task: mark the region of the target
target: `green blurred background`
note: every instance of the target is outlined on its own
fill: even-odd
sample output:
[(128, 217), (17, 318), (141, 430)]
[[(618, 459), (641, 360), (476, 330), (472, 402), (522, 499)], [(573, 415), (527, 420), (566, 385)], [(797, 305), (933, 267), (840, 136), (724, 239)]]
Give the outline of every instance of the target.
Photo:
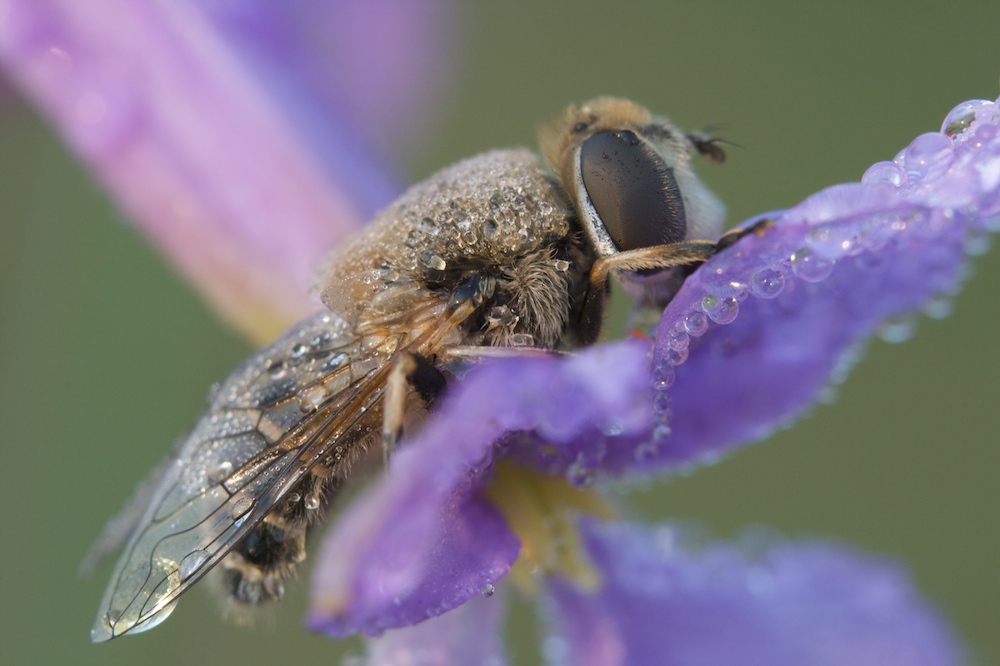
[[(357, 650), (357, 643), (335, 643), (302, 628), (308, 573), (278, 612), (266, 613), (262, 630), (246, 631), (219, 620), (217, 603), (201, 589), (190, 593), (167, 623), (149, 634), (92, 647), (87, 633), (109, 571), (107, 564), (91, 579), (78, 579), (77, 567), (100, 528), (199, 413), (209, 383), (221, 378), (251, 350), (211, 314), (130, 228), (49, 129), (24, 107), (8, 99), (0, 115), (0, 418), (3, 428), (0, 635), (4, 664), (165, 664), (338, 662), (338, 650)], [(497, 146), (533, 144), (536, 125), (567, 103), (603, 93), (630, 96), (690, 129), (721, 122), (724, 136), (739, 144), (723, 167), (705, 164), (700, 172), (729, 204), (731, 223), (760, 211), (789, 206), (825, 185), (859, 178), (869, 163), (890, 158), (920, 132), (936, 130), (951, 107), (968, 98), (996, 98), (1000, 73), (1000, 2), (971, 3), (845, 3), (827, 7), (797, 3), (478, 3), (462, 8), (455, 78), (421, 147), (401, 157), (414, 180), (464, 156)], [(665, 480), (635, 494), (636, 513), (649, 517), (695, 519), (723, 538), (752, 525), (768, 525), (789, 536), (831, 538), (906, 561), (921, 589), (955, 625), (977, 663), (1000, 663), (1000, 544), (995, 423), (1000, 351), (995, 347), (1000, 255), (982, 257), (949, 319), (922, 321), (916, 339), (897, 347), (876, 341), (832, 405), (822, 406), (793, 428), (690, 477)], [(529, 606), (516, 605), (517, 627), (531, 627)], [(531, 646), (516, 647), (516, 663), (533, 663)]]

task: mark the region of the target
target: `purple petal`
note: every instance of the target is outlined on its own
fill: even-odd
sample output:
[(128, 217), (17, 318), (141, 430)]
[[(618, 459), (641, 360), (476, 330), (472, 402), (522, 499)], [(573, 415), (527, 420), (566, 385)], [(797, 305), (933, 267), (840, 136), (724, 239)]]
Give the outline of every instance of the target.
[(588, 549), (605, 576), (603, 589), (591, 595), (555, 578), (550, 586), (555, 635), (545, 643), (550, 663), (605, 666), (655, 664), (758, 664), (779, 665), (927, 666), (959, 663), (958, 649), (947, 629), (916, 595), (905, 575), (895, 565), (857, 555), (839, 547), (815, 544), (775, 545), (752, 557), (731, 546), (717, 545), (689, 550), (681, 534), (673, 528), (608, 525), (588, 528)]
[(875, 164), (860, 183), (839, 185), (820, 192), (793, 209), (777, 215), (761, 237), (748, 236), (695, 271), (667, 309), (658, 329), (653, 382), (663, 391), (657, 400), (672, 432), (661, 440), (650, 467), (662, 467), (713, 458), (726, 449), (767, 436), (811, 406), (832, 378), (842, 379), (863, 342), (880, 329), (888, 340), (904, 338), (914, 323), (906, 314), (922, 308), (933, 315), (960, 286), (968, 254), (984, 251), (990, 225), (1000, 210), (1000, 141), (997, 137), (998, 115), (995, 104), (984, 102), (976, 106), (979, 120), (951, 140), (943, 134), (922, 134), (895, 161)]
[[(317, 68), (297, 79), (289, 73), (309, 50), (287, 55), (277, 46), (250, 54), (251, 34), (241, 33), (239, 24), (204, 14), (196, 3), (96, 0), (83, 4), (65, 0), (10, 0), (0, 21), (0, 56), (11, 74), (56, 123), (76, 151), (87, 161), (133, 219), (224, 316), (259, 338), (266, 338), (317, 306), (307, 295), (315, 265), (338, 240), (365, 220), (396, 189), (360, 143), (336, 125), (343, 119), (323, 114), (331, 107), (306, 86), (320, 74)], [(309, 30), (314, 41), (323, 41), (326, 29), (341, 32), (347, 28), (320, 21), (307, 24), (308, 3), (294, 4), (296, 28)], [(284, 25), (283, 38), (293, 39), (292, 23), (276, 20), (287, 3), (271, 3), (269, 13), (263, 4), (245, 12)]]
[[(276, 3), (270, 0), (199, 0), (199, 5), (245, 60), (254, 63), (253, 70), (287, 109), (295, 99), (310, 127), (306, 133), (315, 140), (332, 128), (315, 126), (329, 123), (324, 117), (338, 118), (339, 141), (351, 141), (354, 134), (363, 136), (367, 144), (398, 150), (399, 144), (414, 141), (432, 104), (451, 77), (453, 38), (457, 35), (451, 2), (420, 0), (339, 0), (330, 3), (311, 0), (286, 0)], [(340, 159), (337, 175), (350, 183), (352, 163)]]
[(494, 596), (487, 598), (475, 598), (457, 609), (442, 616), (417, 625), (389, 631), (377, 638), (368, 640), (367, 664), (374, 666), (450, 666), (460, 664), (477, 664), (493, 666), (502, 666), (507, 663), (503, 642), (503, 623), (505, 606), (500, 587)]
[(308, 622), (311, 629), (339, 637), (361, 632), (374, 636), (388, 629), (415, 624), (456, 608), (475, 596), (492, 593), (493, 583), (507, 573), (519, 550), (520, 544), (496, 509), (484, 501), (458, 497), (439, 505), (434, 498), (422, 497), (417, 494), (409, 511), (397, 515), (391, 530), (381, 530), (369, 541), (364, 533), (381, 528), (366, 515), (356, 513), (323, 544), (313, 578), (313, 597)]
[[(645, 344), (632, 342), (594, 348), (571, 358), (541, 356), (485, 365), (471, 370), (415, 439), (408, 441), (392, 460), (386, 479), (357, 499), (325, 541), (314, 576), (312, 626), (337, 636), (362, 630), (369, 634), (418, 621), (464, 602), (504, 575), (518, 554), (519, 543), (493, 507), (476, 498), (488, 478), (496, 440), (505, 432), (535, 430), (554, 446), (553, 459), (563, 471), (569, 462), (599, 460), (608, 442), (650, 432), (651, 418)], [(614, 434), (601, 433), (611, 427)]]

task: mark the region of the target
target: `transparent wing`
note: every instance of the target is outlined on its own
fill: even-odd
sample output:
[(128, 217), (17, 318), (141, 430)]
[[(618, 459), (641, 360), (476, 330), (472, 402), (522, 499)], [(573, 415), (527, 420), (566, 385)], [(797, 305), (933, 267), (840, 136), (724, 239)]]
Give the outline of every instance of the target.
[(98, 643), (125, 633), (147, 630), (165, 619), (182, 593), (214, 566), (253, 528), (344, 432), (353, 426), (365, 411), (380, 399), (396, 342), (389, 338), (357, 340), (348, 324), (328, 311), (308, 319), (240, 365), (210, 398), (209, 408), (160, 475), (141, 497), (145, 505), (126, 543), (103, 598), (91, 636)]

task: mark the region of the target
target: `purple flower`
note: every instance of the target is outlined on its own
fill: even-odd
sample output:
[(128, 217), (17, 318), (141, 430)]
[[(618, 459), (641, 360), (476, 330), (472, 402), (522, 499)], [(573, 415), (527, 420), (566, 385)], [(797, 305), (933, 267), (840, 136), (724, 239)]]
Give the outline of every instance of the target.
[[(945, 120), (942, 133), (922, 134), (892, 161), (871, 166), (862, 182), (833, 186), (789, 210), (768, 215), (771, 225), (711, 259), (689, 278), (657, 326), (655, 344), (633, 341), (603, 344), (564, 359), (525, 358), (475, 367), (425, 427), (391, 462), (387, 477), (355, 502), (325, 540), (315, 578), (311, 626), (336, 636), (362, 632), (373, 635), (444, 613), (483, 593), (490, 594), (521, 558), (551, 605), (552, 663), (719, 663), (744, 655), (749, 663), (954, 663), (958, 657), (947, 633), (917, 601), (898, 571), (829, 546), (767, 544), (757, 556), (726, 545), (692, 546), (672, 528), (577, 524), (566, 513), (602, 512), (579, 487), (611, 478), (673, 470), (713, 460), (736, 446), (758, 440), (797, 417), (832, 383), (840, 382), (872, 334), (899, 341), (911, 331), (916, 311), (938, 317), (961, 284), (968, 255), (982, 253), (1000, 209), (1000, 109), (991, 101), (960, 104)], [(401, 640), (423, 645), (441, 628), (429, 622), (383, 639), (397, 651)], [(484, 625), (496, 610), (479, 601), (466, 614), (482, 613)], [(496, 642), (485, 641), (480, 659), (496, 653)], [(472, 620), (455, 620), (447, 626), (460, 633)]]
[[(637, 340), (600, 345), (568, 358), (523, 358), (471, 368), (419, 434), (399, 448), (386, 477), (360, 495), (329, 532), (316, 565), (310, 626), (334, 635), (369, 634), (370, 663), (503, 663), (502, 604), (512, 580), (539, 597), (549, 636), (542, 651), (551, 664), (649, 663), (944, 664), (960, 660), (953, 638), (896, 567), (825, 544), (787, 544), (773, 538), (728, 545), (701, 542), (683, 528), (607, 522), (615, 510), (599, 493), (604, 481), (678, 470), (709, 461), (792, 421), (844, 374), (872, 333), (904, 338), (918, 310), (936, 316), (960, 285), (967, 255), (981, 251), (1000, 207), (1000, 114), (995, 103), (976, 100), (956, 107), (940, 132), (921, 135), (893, 161), (873, 165), (860, 183), (835, 186), (784, 212), (771, 214), (772, 225), (713, 258), (690, 277), (658, 323), (654, 344)], [(411, 108), (422, 86), (405, 85), (436, 69), (439, 25), (403, 2), (285, 3), (90, 2), (85, 9), (67, 0), (10, 0), (0, 21), (0, 57), (150, 237), (232, 322), (261, 339), (315, 306), (306, 296), (312, 266), (332, 244), (388, 200), (396, 185), (372, 154), (377, 131), (401, 122), (385, 109)], [(373, 67), (333, 77), (317, 63), (350, 58), (382, 40), (300, 38), (336, 30), (345, 18), (392, 32), (398, 55), (356, 59)]]

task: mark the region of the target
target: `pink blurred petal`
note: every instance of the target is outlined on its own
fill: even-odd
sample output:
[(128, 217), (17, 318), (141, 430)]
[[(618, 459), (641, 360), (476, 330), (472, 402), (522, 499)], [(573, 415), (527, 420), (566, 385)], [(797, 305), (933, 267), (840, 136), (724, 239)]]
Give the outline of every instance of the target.
[(342, 125), (363, 136), (390, 156), (403, 145), (419, 141), (422, 122), (452, 76), (454, 38), (459, 32), (455, 27), (453, 2), (438, 0), (347, 0), (327, 1), (305, 0), (199, 0), (199, 6), (212, 17), (213, 24), (230, 37), (242, 56), (264, 65), (253, 69), (257, 76), (295, 80), (297, 88), (308, 90), (323, 112), (338, 115)]
[(257, 339), (268, 338), (319, 305), (306, 295), (315, 265), (334, 244), (365, 220), (371, 211), (356, 204), (355, 191), (329, 175), (311, 142), (290, 123), (287, 114), (213, 24), (192, 3), (159, 1), (94, 0), (83, 4), (66, 0), (0, 0), (0, 56), (14, 79), (35, 99), (135, 221), (184, 276), (196, 284), (224, 317)]

